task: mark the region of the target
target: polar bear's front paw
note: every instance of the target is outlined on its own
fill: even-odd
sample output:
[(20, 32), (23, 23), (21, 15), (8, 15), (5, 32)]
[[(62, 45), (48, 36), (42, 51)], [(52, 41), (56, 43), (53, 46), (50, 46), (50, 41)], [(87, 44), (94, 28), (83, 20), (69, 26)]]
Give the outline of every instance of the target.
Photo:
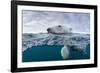
[(64, 46), (61, 50), (61, 55), (63, 59), (68, 59), (69, 55), (69, 48), (66, 46)]

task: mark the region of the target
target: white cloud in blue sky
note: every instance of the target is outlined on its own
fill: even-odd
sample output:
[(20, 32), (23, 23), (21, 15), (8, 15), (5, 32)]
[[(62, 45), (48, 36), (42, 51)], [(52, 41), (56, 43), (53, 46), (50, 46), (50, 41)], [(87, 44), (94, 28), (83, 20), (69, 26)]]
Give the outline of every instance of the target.
[(89, 33), (90, 31), (90, 14), (88, 13), (78, 13), (72, 12), (74, 13), (62, 12), (54, 12), (40, 11), (31, 11), (23, 10), (23, 33), (42, 33), (40, 32), (45, 33), (47, 32), (46, 29), (53, 26), (58, 25), (63, 25), (67, 26), (72, 27), (73, 31), (76, 32), (82, 32)]

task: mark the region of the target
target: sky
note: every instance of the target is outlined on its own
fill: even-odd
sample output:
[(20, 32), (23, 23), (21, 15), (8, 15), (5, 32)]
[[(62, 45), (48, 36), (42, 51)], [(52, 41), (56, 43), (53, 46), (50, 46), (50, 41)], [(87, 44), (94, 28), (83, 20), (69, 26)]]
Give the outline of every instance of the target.
[(88, 13), (83, 13), (69, 12), (61, 12), (47, 11), (36, 11), (32, 10), (34, 11), (24, 10), (22, 11), (22, 15), (23, 19), (22, 17), (23, 23), (23, 33), (47, 33), (46, 29), (50, 27), (56, 26), (57, 25), (61, 25), (65, 26), (70, 27), (73, 29), (73, 32), (80, 32), (89, 33), (90, 31), (90, 14)]

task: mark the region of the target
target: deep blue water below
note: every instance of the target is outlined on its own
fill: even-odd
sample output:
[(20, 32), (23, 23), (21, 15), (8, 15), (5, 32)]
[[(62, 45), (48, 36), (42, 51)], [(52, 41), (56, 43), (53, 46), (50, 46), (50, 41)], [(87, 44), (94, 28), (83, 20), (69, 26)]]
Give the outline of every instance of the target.
[[(61, 56), (61, 47), (62, 49), (63, 45), (57, 45), (53, 46), (47, 45), (44, 45), (40, 46), (34, 46), (30, 48), (26, 49), (28, 50), (23, 51), (22, 56), (22, 61), (25, 62), (32, 62), (47, 61), (54, 61), (63, 60)], [(82, 54), (81, 52), (77, 51), (70, 50), (70, 54), (68, 59), (66, 60), (74, 60), (85, 59), (89, 59), (90, 57), (90, 45), (87, 45), (86, 50), (86, 54)]]

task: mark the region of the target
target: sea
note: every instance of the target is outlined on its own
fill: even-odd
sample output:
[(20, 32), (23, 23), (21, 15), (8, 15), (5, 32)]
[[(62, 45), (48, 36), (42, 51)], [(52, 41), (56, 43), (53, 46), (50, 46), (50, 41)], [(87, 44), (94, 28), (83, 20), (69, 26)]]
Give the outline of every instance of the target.
[[(58, 34), (42, 33), (35, 34), (31, 33), (23, 33), (22, 36), (22, 62), (32, 62), (47, 61), (53, 61), (68, 60), (77, 60), (90, 59), (90, 34), (73, 33), (63, 34)], [(69, 52), (70, 52), (68, 57), (67, 59), (63, 59), (61, 55), (61, 50), (64, 46), (68, 46), (69, 50), (70, 48)]]

